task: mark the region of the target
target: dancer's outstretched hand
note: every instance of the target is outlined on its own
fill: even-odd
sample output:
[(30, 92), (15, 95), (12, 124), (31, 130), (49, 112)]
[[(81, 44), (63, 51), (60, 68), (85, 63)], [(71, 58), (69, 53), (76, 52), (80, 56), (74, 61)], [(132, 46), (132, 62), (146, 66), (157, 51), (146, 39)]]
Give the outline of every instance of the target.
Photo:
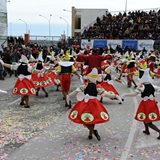
[(7, 93), (7, 91), (1, 90), (0, 88), (0, 93), (8, 94)]
[(82, 75), (80, 75), (80, 80), (83, 85), (84, 81)]

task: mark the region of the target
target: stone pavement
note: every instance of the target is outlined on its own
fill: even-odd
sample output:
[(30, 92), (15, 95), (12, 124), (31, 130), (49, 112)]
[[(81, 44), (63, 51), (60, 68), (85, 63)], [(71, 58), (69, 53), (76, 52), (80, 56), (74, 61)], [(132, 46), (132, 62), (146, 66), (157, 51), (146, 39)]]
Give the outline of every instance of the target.
[[(103, 103), (110, 115), (110, 121), (106, 123), (96, 125), (96, 128), (101, 136), (101, 141), (98, 141), (94, 136), (92, 140), (88, 140), (88, 130), (83, 125), (75, 124), (68, 119), (69, 108), (64, 107), (64, 102), (62, 99), (61, 91), (55, 92), (55, 86), (46, 87), (50, 96), (47, 99), (41, 90), (39, 97), (30, 97), (31, 108), (27, 109), (21, 108), (19, 105), (19, 97), (14, 96), (10, 93), (16, 78), (12, 77), (7, 79), (4, 81), (0, 81), (0, 88), (8, 91), (8, 95), (0, 95), (0, 130), (0, 159), (15, 160), (141, 160), (152, 159), (156, 160), (160, 157), (159, 146), (159, 142), (156, 138), (158, 134), (151, 130), (151, 135), (147, 136), (142, 133), (143, 128), (143, 124), (139, 123), (133, 119), (136, 108), (141, 97), (125, 99), (125, 102), (120, 106), (117, 101), (115, 101), (105, 98)], [(120, 94), (128, 92), (134, 91), (133, 87), (129, 89), (126, 86), (115, 82), (114, 85)], [(76, 76), (72, 76), (72, 80), (71, 91), (79, 86), (80, 82)], [(72, 98), (72, 103), (76, 104), (76, 99)], [(154, 82), (159, 84), (159, 79)], [(126, 82), (124, 77), (123, 78), (124, 85)], [(113, 73), (117, 78), (117, 73)], [(159, 121), (156, 125), (160, 126)], [(160, 95), (157, 94), (158, 100)]]

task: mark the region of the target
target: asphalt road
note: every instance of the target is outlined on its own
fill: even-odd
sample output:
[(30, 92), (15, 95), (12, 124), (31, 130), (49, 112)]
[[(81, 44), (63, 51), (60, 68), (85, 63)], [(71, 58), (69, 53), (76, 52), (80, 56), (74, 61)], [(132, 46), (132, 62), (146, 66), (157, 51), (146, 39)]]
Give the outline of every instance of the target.
[[(107, 98), (104, 98), (103, 103), (110, 115), (110, 121), (106, 123), (96, 125), (96, 129), (98, 130), (101, 137), (101, 141), (98, 141), (95, 137), (91, 140), (88, 139), (88, 130), (82, 125), (71, 122), (68, 118), (69, 109), (64, 106), (64, 101), (62, 98), (61, 90), (56, 92), (56, 87), (53, 85), (46, 88), (50, 96), (46, 98), (42, 90), (38, 97), (33, 96), (30, 99), (31, 108), (28, 109), (19, 107), (20, 98), (11, 94), (11, 90), (16, 80), (16, 77), (6, 78), (6, 81), (0, 81), (0, 89), (8, 90), (8, 94), (4, 95), (0, 94), (0, 160), (6, 159), (9, 160), (160, 160), (160, 141), (155, 138), (159, 135), (150, 129), (151, 135), (147, 136), (142, 133), (144, 128), (143, 124), (134, 120), (134, 115), (140, 100), (140, 96), (133, 98), (125, 98), (124, 104), (118, 104), (118, 100), (111, 100)], [(120, 94), (134, 91), (134, 87), (127, 88), (126, 83), (126, 77), (122, 78), (123, 84), (114, 81), (114, 86)], [(80, 83), (79, 79), (73, 75), (72, 80), (71, 91), (78, 87)], [(156, 92), (156, 97), (157, 101), (160, 101), (160, 94)], [(154, 84), (160, 85), (159, 79), (155, 79)], [(116, 78), (118, 75), (113, 69), (112, 73)], [(75, 96), (72, 100), (73, 106), (76, 101)], [(160, 122), (154, 123), (160, 128)]]

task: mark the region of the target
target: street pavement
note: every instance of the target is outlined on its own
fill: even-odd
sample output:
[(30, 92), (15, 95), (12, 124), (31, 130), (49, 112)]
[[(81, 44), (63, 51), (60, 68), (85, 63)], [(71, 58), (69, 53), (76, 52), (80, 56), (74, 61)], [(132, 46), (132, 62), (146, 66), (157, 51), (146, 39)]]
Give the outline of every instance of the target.
[[(144, 125), (143, 124), (134, 120), (134, 115), (140, 101), (140, 96), (132, 98), (126, 98), (122, 105), (117, 100), (113, 100), (106, 98), (103, 99), (103, 104), (108, 110), (110, 117), (110, 121), (103, 124), (97, 124), (96, 127), (101, 137), (101, 141), (98, 141), (94, 136), (92, 140), (88, 140), (88, 130), (82, 125), (71, 122), (68, 118), (69, 109), (65, 107), (65, 103), (62, 97), (61, 90), (56, 91), (56, 86), (53, 85), (46, 88), (50, 96), (45, 98), (45, 94), (41, 90), (38, 97), (34, 96), (30, 98), (31, 108), (21, 108), (20, 104), (20, 97), (12, 95), (11, 91), (17, 78), (12, 76), (11, 78), (7, 77), (5, 81), (0, 81), (0, 89), (8, 90), (8, 94), (0, 94), (0, 160), (6, 159), (9, 160), (160, 160), (160, 141), (156, 139), (158, 134), (152, 130), (150, 130), (151, 134), (148, 136), (143, 134)], [(126, 83), (126, 78), (122, 77), (123, 84), (114, 81), (114, 86), (120, 94), (126, 93), (134, 91), (134, 87), (127, 88)], [(74, 75), (72, 78), (71, 92), (80, 85), (79, 79)], [(159, 79), (154, 78), (154, 84), (160, 85)], [(160, 100), (160, 93), (155, 93), (158, 103)], [(72, 106), (77, 102), (75, 97), (71, 99), (72, 101)], [(120, 76), (115, 72), (113, 68), (112, 73), (115, 77)], [(160, 127), (160, 122), (155, 122), (156, 126)], [(137, 77), (135, 77), (137, 83)]]

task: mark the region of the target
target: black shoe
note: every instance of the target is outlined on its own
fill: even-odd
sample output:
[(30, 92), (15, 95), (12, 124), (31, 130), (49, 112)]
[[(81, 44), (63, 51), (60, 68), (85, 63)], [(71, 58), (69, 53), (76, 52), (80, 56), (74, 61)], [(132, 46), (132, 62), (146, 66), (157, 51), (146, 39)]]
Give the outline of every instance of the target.
[(88, 137), (88, 139), (92, 139), (93, 138), (90, 134)]
[(36, 96), (38, 96), (38, 92), (36, 92)]
[(69, 106), (68, 104), (69, 109), (72, 107), (71, 102), (70, 100), (69, 102)]
[(46, 91), (46, 96), (44, 97), (48, 97), (48, 93)]
[(99, 135), (97, 130), (94, 130), (94, 134), (99, 141), (101, 140), (101, 139), (100, 135)]
[(68, 105), (69, 104), (65, 103), (65, 107), (68, 107)]
[(160, 140), (160, 135), (156, 138), (159, 140)]
[(144, 129), (143, 133), (147, 135), (150, 135), (150, 132), (149, 131), (145, 131)]
[(0, 80), (5, 80), (3, 76), (1, 79), (0, 77)]
[(21, 102), (20, 105), (25, 105), (25, 103), (23, 102)]
[(63, 99), (64, 100), (65, 100), (64, 96)]

